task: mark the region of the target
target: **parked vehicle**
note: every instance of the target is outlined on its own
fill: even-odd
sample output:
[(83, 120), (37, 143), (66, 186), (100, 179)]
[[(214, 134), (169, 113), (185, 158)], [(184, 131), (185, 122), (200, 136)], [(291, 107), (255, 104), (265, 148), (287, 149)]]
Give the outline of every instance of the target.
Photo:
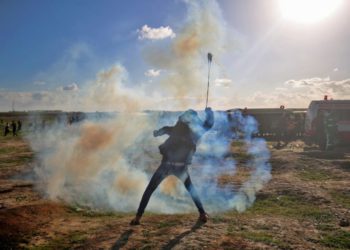
[[(305, 123), (305, 140), (309, 143), (314, 143), (318, 144), (322, 148), (326, 149), (327, 139), (328, 136), (328, 141), (331, 139), (337, 142), (337, 146), (338, 145), (350, 144), (350, 100), (329, 100), (328, 101), (326, 97), (325, 100), (316, 101), (312, 101), (309, 106), (306, 114)], [(333, 120), (334, 125), (330, 124)], [(333, 131), (329, 128), (334, 127)]]

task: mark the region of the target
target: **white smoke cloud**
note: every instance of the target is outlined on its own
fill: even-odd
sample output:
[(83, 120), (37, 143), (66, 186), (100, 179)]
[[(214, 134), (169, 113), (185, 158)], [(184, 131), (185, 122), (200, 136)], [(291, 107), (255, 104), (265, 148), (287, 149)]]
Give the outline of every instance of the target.
[(128, 71), (120, 64), (116, 64), (106, 69), (102, 70), (96, 75), (96, 79), (90, 82), (86, 87), (87, 88), (86, 95), (82, 100), (83, 106), (89, 110), (118, 111), (140, 111), (149, 107), (150, 98), (141, 90), (143, 89), (131, 88), (127, 87), (128, 79)]
[(168, 38), (174, 38), (176, 35), (173, 31), (169, 26), (164, 27), (162, 26), (158, 28), (153, 28), (149, 27), (147, 24), (143, 26), (142, 27), (141, 29), (137, 30), (138, 35), (139, 33), (138, 39), (142, 40), (146, 39), (151, 40), (160, 40)]
[(158, 77), (160, 75), (161, 71), (162, 70), (150, 69), (145, 72), (145, 76), (150, 77)]
[[(167, 72), (154, 84), (154, 88), (158, 90), (159, 94), (164, 97), (170, 97), (180, 101), (167, 104), (162, 108), (169, 109), (180, 108), (182, 109), (190, 107), (198, 108), (202, 107), (205, 102), (205, 87), (207, 72), (206, 73), (207, 53), (210, 51), (216, 58), (220, 58), (221, 54), (225, 51), (227, 43), (226, 34), (226, 25), (223, 19), (221, 11), (216, 1), (206, 1), (201, 0), (197, 1), (187, 1), (187, 16), (176, 37), (169, 42), (161, 47), (154, 43), (145, 47), (144, 52), (144, 56), (147, 62), (154, 68), (161, 68)], [(192, 99), (183, 99), (183, 97), (191, 95)], [(212, 70), (213, 77), (216, 74), (215, 69)]]
[(266, 92), (259, 91), (254, 93), (248, 102), (251, 106), (262, 107), (278, 107), (283, 104), (287, 107), (306, 108), (312, 100), (322, 100), (325, 94), (330, 98), (337, 99), (350, 99), (350, 79), (338, 80), (333, 80), (328, 77), (324, 78), (314, 77), (316, 78), (309, 78), (297, 80), (288, 80), (279, 87), (272, 91)]
[(232, 82), (232, 80), (231, 79), (223, 78), (217, 78), (219, 79), (215, 79), (215, 81), (214, 81), (216, 86), (221, 87), (221, 86), (224, 87), (228, 87)]
[(44, 85), (47, 83), (44, 81), (37, 80), (36, 82), (35, 80), (33, 84), (36, 85)]
[(75, 83), (73, 83), (62, 87), (62, 90), (67, 91), (78, 91), (79, 89), (78, 85)]

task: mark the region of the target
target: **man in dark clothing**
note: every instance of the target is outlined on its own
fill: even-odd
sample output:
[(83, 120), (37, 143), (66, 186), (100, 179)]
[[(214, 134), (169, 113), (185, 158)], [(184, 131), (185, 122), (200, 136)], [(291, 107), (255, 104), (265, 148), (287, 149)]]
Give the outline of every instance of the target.
[(335, 147), (337, 143), (337, 135), (338, 131), (337, 126), (337, 120), (335, 115), (334, 112), (328, 111), (326, 111), (324, 115), (324, 121), (323, 119), (324, 127), (324, 131), (326, 139), (325, 141), (326, 141), (325, 149), (326, 151), (331, 149)]
[(16, 121), (12, 121), (11, 125), (12, 129), (12, 132), (13, 136), (17, 136), (17, 126), (15, 122)]
[(313, 122), (315, 127), (315, 131), (316, 141), (319, 146), (322, 150), (326, 149), (326, 140), (324, 119), (325, 121), (324, 115), (324, 111), (318, 111), (317, 115)]
[(282, 113), (279, 119), (277, 126), (277, 138), (278, 144), (277, 142), (276, 148), (279, 149), (285, 146), (286, 146), (287, 136), (287, 123), (288, 125), (287, 119), (287, 115), (283, 105), (279, 108), (282, 110)]
[(135, 218), (131, 221), (130, 225), (138, 225), (151, 196), (154, 191), (165, 178), (170, 175), (174, 175), (184, 182), (185, 187), (190, 194), (200, 214), (199, 218), (202, 222), (206, 222), (208, 218), (197, 193), (191, 181), (188, 171), (188, 165), (191, 164), (192, 157), (196, 150), (196, 145), (202, 135), (212, 127), (214, 123), (214, 116), (211, 108), (205, 108), (206, 120), (203, 122), (198, 116), (197, 112), (193, 110), (189, 110), (185, 112), (180, 116), (178, 121), (175, 126), (171, 127), (167, 126), (153, 132), (154, 136), (160, 136), (166, 134), (170, 136), (163, 144), (158, 147), (163, 157), (161, 164), (152, 177), (143, 195)]
[(4, 136), (8, 136), (6, 135), (10, 133), (10, 127), (8, 122), (7, 122), (4, 128)]
[(21, 131), (22, 125), (22, 123), (19, 119), (17, 122), (17, 130), (18, 132)]

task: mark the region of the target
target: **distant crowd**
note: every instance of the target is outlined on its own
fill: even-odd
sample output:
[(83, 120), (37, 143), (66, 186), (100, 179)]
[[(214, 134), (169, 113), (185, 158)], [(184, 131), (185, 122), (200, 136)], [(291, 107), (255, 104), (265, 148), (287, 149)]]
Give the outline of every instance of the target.
[(6, 136), (12, 133), (12, 136), (17, 136), (20, 131), (21, 131), (22, 127), (22, 122), (20, 120), (16, 121), (9, 122), (5, 122), (2, 120), (0, 120), (0, 127), (2, 128), (3, 132), (3, 136)]

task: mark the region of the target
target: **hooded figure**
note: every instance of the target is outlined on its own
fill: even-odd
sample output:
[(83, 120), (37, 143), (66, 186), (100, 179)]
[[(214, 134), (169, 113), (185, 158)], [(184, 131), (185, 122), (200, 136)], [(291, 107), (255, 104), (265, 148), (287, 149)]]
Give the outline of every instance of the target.
[(143, 195), (135, 218), (131, 221), (130, 225), (138, 225), (151, 196), (154, 191), (165, 178), (170, 175), (174, 175), (184, 182), (185, 187), (190, 194), (200, 214), (199, 220), (203, 222), (207, 222), (208, 216), (204, 209), (197, 193), (191, 181), (188, 171), (188, 165), (191, 164), (192, 158), (196, 150), (196, 146), (199, 140), (204, 133), (211, 129), (214, 123), (214, 116), (211, 108), (205, 108), (206, 118), (204, 122), (199, 118), (197, 112), (191, 109), (181, 114), (175, 126), (171, 127), (167, 126), (153, 132), (154, 137), (165, 135), (166, 134), (170, 136), (164, 143), (159, 146), (160, 153), (163, 156), (161, 164), (152, 177)]

